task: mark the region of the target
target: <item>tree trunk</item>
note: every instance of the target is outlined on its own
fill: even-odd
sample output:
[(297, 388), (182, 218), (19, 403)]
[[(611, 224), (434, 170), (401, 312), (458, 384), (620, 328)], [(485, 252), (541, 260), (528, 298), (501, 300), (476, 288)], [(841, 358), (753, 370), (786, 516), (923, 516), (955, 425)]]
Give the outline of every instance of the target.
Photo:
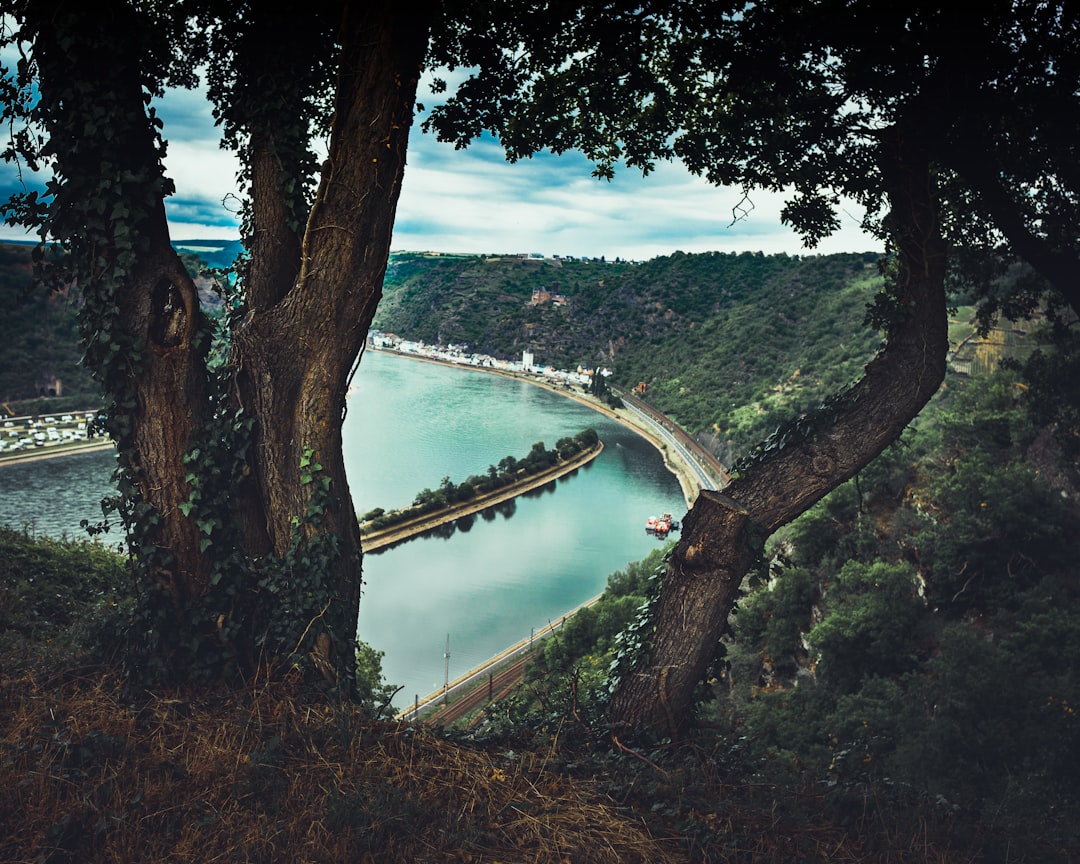
[[(41, 122), (49, 131), (60, 189), (43, 224), (69, 245), (86, 302), (83, 319), (95, 371), (114, 403), (109, 426), (120, 452), (122, 492), (143, 592), (132, 659), (157, 677), (224, 677), (306, 654), (344, 696), (353, 692), (361, 561), (360, 533), (346, 480), (340, 435), (347, 387), (380, 297), (432, 8), (380, 2), (330, 4), (312, 14), (338, 9), (342, 19), (317, 33), (335, 32), (338, 66), (331, 138), (314, 205), (304, 221), (301, 177), (288, 176), (289, 157), (306, 147), (312, 91), (324, 85), (322, 59), (277, 49), (292, 45), (291, 17), (257, 9), (226, 23), (237, 61), (217, 82), (224, 91), (235, 83), (228, 121), (246, 144), (251, 211), (245, 316), (231, 334), (229, 394), (215, 391), (206, 364), (206, 338), (196, 288), (171, 247), (163, 202), (171, 187), (162, 172), (160, 142), (143, 97), (155, 88), (148, 34), (161, 23), (125, 2), (110, 2), (107, 9), (59, 2), (28, 4), (25, 14), (42, 78)], [(280, 85), (270, 105), (250, 98), (269, 79)], [(290, 62), (309, 76), (295, 86)]]
[(170, 244), (163, 198), (170, 184), (163, 177), (158, 139), (147, 117), (139, 52), (110, 50), (117, 44), (138, 44), (146, 25), (125, 3), (95, 5), (57, 3), (30, 4), (26, 21), (35, 34), (34, 48), (41, 84), (43, 124), (48, 130), (57, 173), (65, 182), (50, 204), (50, 233), (64, 241), (70, 254), (70, 272), (85, 298), (80, 315), (88, 365), (114, 401), (106, 424), (118, 445), (119, 463), (133, 547), (145, 548), (145, 576), (165, 589), (177, 610), (205, 589), (211, 565), (199, 546), (199, 528), (180, 512), (190, 493), (182, 460), (193, 434), (201, 427), (206, 400), (206, 367), (197, 338), (202, 320), (196, 288)]
[[(249, 544), (265, 543), (265, 551), (282, 559), (298, 539), (310, 546), (317, 536), (333, 537), (333, 558), (318, 575), (323, 584), (312, 585), (317, 616), (306, 623), (307, 642), (321, 671), (351, 690), (361, 578), (360, 534), (345, 474), (341, 435), (349, 377), (361, 352), (381, 292), (402, 176), (419, 72), (427, 40), (427, 19), (413, 12), (392, 11), (390, 3), (347, 9), (341, 31), (343, 43), (330, 148), (302, 244), (299, 268), (288, 291), (255, 292), (244, 320), (233, 335), (238, 400), (246, 413), (255, 419), (252, 485), (242, 512)], [(322, 479), (328, 480), (329, 501), (321, 511)]]
[(883, 133), (879, 161), (890, 202), (890, 218), (898, 265), (887, 346), (866, 368), (864, 378), (820, 416), (796, 425), (743, 470), (721, 494), (702, 492), (685, 520), (686, 528), (674, 551), (652, 616), (655, 627), (651, 651), (634, 658), (630, 672), (618, 680), (609, 705), (609, 719), (615, 728), (647, 729), (661, 736), (678, 736), (688, 720), (694, 692), (712, 660), (739, 586), (766, 538), (856, 473), (886, 448), (929, 400), (943, 381), (948, 344), (944, 282), (946, 251), (939, 229), (928, 159), (911, 130), (897, 127)]

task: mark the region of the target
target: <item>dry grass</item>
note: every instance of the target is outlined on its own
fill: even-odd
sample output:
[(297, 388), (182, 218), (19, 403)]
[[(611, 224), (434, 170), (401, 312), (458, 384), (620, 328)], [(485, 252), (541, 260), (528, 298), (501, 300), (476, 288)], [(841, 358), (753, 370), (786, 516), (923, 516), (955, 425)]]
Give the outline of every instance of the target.
[(115, 671), (87, 670), (39, 679), (28, 673), (0, 683), (0, 862), (432, 862), (652, 862), (891, 864), (939, 864), (980, 860), (951, 842), (941, 826), (903, 820), (887, 826), (874, 808), (841, 820), (819, 793), (734, 779), (705, 752), (686, 745), (661, 766), (629, 753), (590, 760), (551, 748), (470, 747), (448, 741), (433, 730), (371, 721), (356, 708), (333, 708), (302, 699), (288, 681), (226, 696), (172, 692), (130, 697)]
[(430, 732), (395, 724), (373, 724), (354, 709), (335, 709), (301, 703), (284, 683), (261, 687), (243, 699), (200, 700), (178, 693), (163, 693), (131, 703), (113, 673), (101, 672), (40, 682), (28, 677), (4, 683), (0, 695), (0, 861), (167, 861), (171, 862), (262, 861), (668, 862), (685, 860), (676, 844), (658, 842), (638, 819), (619, 810), (589, 782), (573, 781), (545, 768), (543, 754), (486, 752), (450, 744)]

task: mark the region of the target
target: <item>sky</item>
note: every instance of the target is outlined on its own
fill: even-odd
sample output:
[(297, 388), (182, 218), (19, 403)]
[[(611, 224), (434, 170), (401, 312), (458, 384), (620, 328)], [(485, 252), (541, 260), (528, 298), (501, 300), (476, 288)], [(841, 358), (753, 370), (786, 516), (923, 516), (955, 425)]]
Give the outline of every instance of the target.
[[(860, 212), (853, 206), (841, 212), (842, 228), (812, 251), (804, 249), (798, 236), (779, 221), (782, 196), (761, 192), (752, 195), (752, 211), (733, 224), (733, 210), (743, 198), (739, 190), (712, 187), (675, 163), (662, 163), (647, 177), (632, 169), (623, 169), (611, 183), (591, 177), (591, 164), (578, 154), (542, 155), (514, 164), (506, 163), (501, 147), (493, 140), (483, 140), (460, 152), (420, 130), (421, 115), (413, 126), (392, 244), (392, 250), (498, 254), (533, 253), (642, 260), (675, 252), (742, 251), (797, 254), (875, 251), (880, 245), (859, 229)], [(235, 157), (219, 148), (220, 130), (214, 126), (209, 105), (201, 91), (171, 91), (157, 105), (168, 144), (166, 168), (178, 191), (165, 203), (173, 240), (238, 239), (238, 206)], [(17, 178), (13, 167), (0, 163), (0, 195), (10, 195)], [(20, 228), (0, 226), (0, 239), (31, 239)], [(432, 105), (430, 96), (419, 101)]]

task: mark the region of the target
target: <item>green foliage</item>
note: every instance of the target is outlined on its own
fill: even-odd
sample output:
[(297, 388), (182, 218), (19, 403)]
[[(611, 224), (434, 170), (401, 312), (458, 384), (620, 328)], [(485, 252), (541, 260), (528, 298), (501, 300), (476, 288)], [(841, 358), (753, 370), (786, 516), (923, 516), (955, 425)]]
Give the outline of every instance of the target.
[[(477, 351), (512, 358), (528, 347), (546, 362), (564, 368), (604, 366), (614, 370), (612, 381), (630, 389), (644, 381), (648, 400), (706, 442), (727, 461), (776, 429), (779, 423), (806, 411), (855, 379), (876, 348), (880, 337), (862, 324), (865, 306), (881, 282), (874, 254), (794, 257), (753, 253), (675, 254), (632, 265), (568, 259), (533, 261), (505, 258), (427, 256), (398, 253), (392, 257), (374, 327), (433, 343), (464, 343)], [(568, 299), (566, 307), (526, 307), (534, 288), (556, 289)], [(526, 309), (535, 318), (525, 330)]]
[[(257, 11), (246, 3), (230, 10), (234, 20), (211, 20), (206, 31), (208, 52), (214, 61), (207, 65), (208, 95), (214, 106), (214, 118), (223, 128), (223, 144), (236, 152), (241, 166), (239, 181), (249, 191), (252, 183), (253, 150), (258, 147), (269, 147), (280, 172), (279, 184), (288, 227), (297, 236), (301, 235), (314, 197), (314, 180), (321, 162), (311, 146), (312, 134), (324, 134), (329, 127), (333, 93), (326, 83), (333, 78), (336, 46), (333, 15), (311, 14), (303, 27), (292, 26), (294, 22), (266, 8)], [(244, 198), (241, 235), (250, 250), (254, 227), (250, 196)]]
[(981, 451), (959, 458), (932, 487), (932, 517), (916, 542), (928, 570), (929, 600), (954, 616), (974, 608), (998, 608), (1039, 581), (1044, 574), (1060, 572), (1074, 563), (1078, 549), (1075, 533), (1069, 525), (1074, 512), (1036, 473), (1030, 465), (1019, 461), (1002, 463)]
[[(484, 711), (486, 719), (481, 735), (534, 734), (540, 740), (573, 719), (578, 732), (593, 734), (603, 725), (603, 712), (610, 694), (610, 668), (617, 663), (616, 653), (626, 654), (629, 646), (640, 642), (649, 600), (666, 568), (666, 550), (654, 549), (644, 560), (629, 563), (626, 569), (609, 574), (606, 590), (594, 605), (579, 610), (545, 640), (532, 655), (526, 674), (526, 684)], [(638, 628), (638, 637), (626, 637), (627, 628)]]
[[(144, 335), (131, 329), (125, 291), (152, 247), (162, 215), (161, 202), (174, 188), (163, 172), (164, 143), (150, 97), (159, 94), (166, 83), (191, 84), (190, 70), (180, 58), (188, 52), (184, 33), (172, 29), (168, 11), (158, 7), (137, 10), (118, 5), (107, 14), (78, 6), (46, 11), (31, 4), (23, 8), (16, 29), (4, 31), (4, 44), (33, 45), (32, 51), (21, 51), (2, 110), (12, 129), (11, 146), (3, 155), (36, 169), (43, 160), (52, 171), (43, 196), (34, 191), (11, 199), (5, 207), (6, 221), (38, 230), (42, 243), (35, 251), (36, 275), (55, 291), (77, 284), (81, 301), (78, 322), (85, 364), (105, 394), (104, 426), (119, 448), (116, 473), (119, 494), (102, 508), (116, 512), (125, 525), (138, 583), (153, 584), (150, 574), (171, 568), (172, 556), (157, 539), (160, 517), (144, 500), (140, 465), (135, 454), (132, 419), (139, 402), (134, 381), (144, 365)], [(45, 255), (46, 241), (66, 253), (56, 261)], [(121, 53), (112, 49), (119, 43), (129, 48)], [(152, 587), (141, 599), (159, 593)], [(118, 62), (101, 63), (106, 55)], [(197, 354), (209, 344), (195, 345)]]
[[(950, 812), (969, 811), (1019, 830), (1036, 819), (1048, 843), (1074, 842), (1080, 803), (1069, 781), (1080, 757), (1080, 724), (1076, 720), (1080, 601), (1077, 590), (1076, 500), (1069, 494), (1071, 465), (1051, 460), (1031, 426), (1025, 391), (1010, 372), (979, 381), (952, 379), (913, 432), (854, 480), (836, 490), (772, 539), (773, 579), (740, 602), (728, 648), (730, 692), (724, 706), (765, 764), (792, 766), (834, 789), (837, 802), (860, 799), (871, 789), (885, 807), (915, 794)], [(1038, 470), (1026, 457), (1040, 458)]]
[(616, 638), (636, 616), (643, 598), (635, 596), (623, 596), (607, 599), (592, 606), (581, 609), (544, 642), (544, 665), (549, 672), (565, 671), (584, 659), (599, 657), (606, 667), (610, 661), (610, 652)]
[(734, 622), (740, 638), (756, 646), (763, 659), (777, 674), (790, 678), (797, 670), (803, 637), (810, 629), (814, 604), (818, 594), (817, 586), (809, 571), (803, 568), (788, 567), (780, 570), (767, 587), (752, 594), (739, 604), (734, 616)]
[(84, 654), (100, 659), (112, 656), (121, 645), (118, 636), (131, 612), (132, 603), (130, 574), (127, 560), (98, 542), (36, 538), (8, 527), (0, 526), (0, 646), (6, 660), (36, 662), (45, 654), (54, 654), (62, 663)]
[(877, 562), (866, 564), (849, 560), (826, 588), (825, 604), (826, 614), (807, 634), (807, 639), (818, 661), (818, 676), (826, 683), (843, 691), (856, 689), (863, 678), (875, 676), (888, 677), (907, 671), (915, 661), (912, 648), (923, 605), (916, 594), (915, 574), (908, 565)]
[[(713, 184), (744, 189), (744, 199), (732, 210), (735, 221), (752, 211), (755, 189), (786, 194), (781, 216), (812, 248), (841, 225), (845, 198), (865, 206), (864, 227), (884, 238), (890, 229), (890, 159), (888, 141), (930, 163), (939, 224), (952, 250), (953, 281), (986, 298), (989, 315), (1036, 309), (1049, 281), (1079, 309), (1075, 288), (1077, 179), (1072, 169), (1078, 103), (1076, 49), (1080, 24), (1064, 3), (1005, 3), (988, 10), (977, 20), (947, 5), (751, 3), (704, 7), (678, 2), (636, 10), (632, 16), (610, 16), (606, 7), (563, 7), (553, 16), (546, 3), (494, 3), (470, 11), (433, 40), (433, 58), (469, 73), (424, 125), (463, 147), (487, 132), (498, 136), (512, 162), (547, 148), (557, 153), (576, 147), (592, 160), (598, 177), (610, 178), (618, 164), (650, 173), (656, 160), (675, 158)], [(1038, 272), (1002, 285), (1014, 254), (1024, 255)], [(874, 317), (895, 322), (899, 310), (886, 298)]]
[(989, 639), (968, 624), (951, 625), (943, 635), (941, 653), (929, 663), (926, 675), (911, 678), (908, 695), (914, 709), (897, 757), (906, 773), (933, 785), (934, 790), (965, 804), (979, 799), (1007, 801), (1011, 810), (1034, 815), (1045, 795), (1057, 799), (1058, 808), (1076, 807), (1078, 800), (1070, 779), (1080, 764), (1080, 718), (1074, 713), (1080, 693), (1074, 663), (1080, 651), (1080, 630), (1076, 622), (1076, 598), (1059, 584), (1047, 583), (1026, 596), (1015, 611), (992, 620), (999, 638)]
[(606, 587), (604, 592), (606, 597), (617, 598), (629, 596), (644, 598), (647, 594), (653, 577), (656, 573), (666, 562), (665, 552), (661, 549), (654, 549), (642, 560), (629, 563), (625, 570), (617, 571), (609, 575)]
[[(220, 298), (208, 298), (208, 311), (185, 305), (187, 286), (177, 265), (193, 269), (196, 261), (171, 253), (162, 202), (174, 191), (163, 165), (166, 144), (153, 102), (167, 86), (193, 87), (198, 64), (208, 69), (208, 88), (228, 144), (240, 152), (242, 181), (253, 186), (255, 153), (268, 151), (282, 172), (277, 184), (285, 220), (298, 237), (306, 223), (317, 160), (308, 147), (313, 133), (326, 130), (337, 41), (332, 16), (314, 15), (300, 31), (279, 17), (242, 7), (137, 5), (119, 1), (99, 8), (15, 4), (0, 33), (4, 56), (3, 116), (11, 135), (3, 158), (49, 174), (44, 189), (15, 194), (3, 207), (6, 221), (37, 231), (42, 243), (34, 252), (35, 273), (54, 292), (77, 290), (84, 363), (105, 395), (104, 426), (117, 445), (117, 494), (103, 506), (123, 522), (140, 596), (132, 624), (131, 672), (140, 680), (213, 680), (243, 676), (261, 664), (290, 656), (311, 656), (312, 626), (329, 608), (339, 587), (340, 539), (327, 534), (326, 515), (341, 504), (315, 454), (308, 449), (299, 459), (300, 494), (307, 511), (291, 515), (294, 532), (289, 550), (276, 559), (252, 557), (252, 532), (242, 532), (237, 507), (249, 478), (254, 422), (237, 398), (232, 331), (244, 312), (246, 259), (220, 278)], [(153, 408), (156, 378), (162, 370), (197, 423), (180, 472), (178, 454), (163, 441), (161, 449), (174, 458), (149, 490), (148, 423), (135, 428)], [(351, 671), (352, 635), (330, 632), (337, 643), (331, 655)], [(188, 497), (157, 513), (150, 501), (166, 500), (179, 490)], [(196, 543), (183, 543), (185, 518), (198, 530)], [(245, 239), (255, 232), (245, 204)], [(343, 565), (359, 579), (359, 560)]]
[(777, 544), (788, 542), (792, 548), (791, 556), (794, 561), (818, 574), (838, 570), (847, 560), (873, 555), (877, 551), (878, 539), (875, 523), (860, 508), (857, 481), (850, 481), (836, 489), (827, 497), (813, 506), (789, 527), (778, 535)]
[(642, 585), (641, 600), (634, 617), (615, 638), (608, 674), (608, 690), (613, 693), (621, 677), (639, 666), (643, 658), (647, 658), (652, 650), (652, 641), (655, 630), (655, 606), (659, 598), (663, 578), (667, 571), (670, 549), (662, 557), (653, 555), (646, 559), (651, 568)]
[(585, 451), (596, 447), (600, 439), (594, 429), (587, 428), (572, 438), (566, 437), (559, 440), (555, 449), (547, 450), (542, 442), (535, 442), (527, 456), (520, 460), (512, 456), (505, 456), (496, 466), (491, 465), (486, 475), (474, 475), (457, 485), (446, 475), (436, 489), (425, 488), (416, 494), (411, 506), (387, 512), (382, 507), (368, 512), (361, 521), (361, 530), (364, 534), (386, 529), (401, 523), (455, 504), (470, 501), (478, 495), (488, 494), (542, 472)]
[(387, 683), (383, 675), (382, 662), (385, 652), (374, 648), (365, 642), (358, 640), (356, 646), (356, 698), (359, 704), (365, 707), (375, 718), (389, 719), (395, 714), (390, 704), (396, 692), (402, 688)]
[(1032, 421), (1038, 426), (1051, 428), (1057, 441), (1069, 456), (1076, 458), (1080, 453), (1080, 338), (1068, 328), (1057, 327), (1040, 335), (1047, 349), (1035, 351), (1023, 365), (1020, 374), (1029, 390), (1025, 403)]
[[(68, 407), (91, 408), (101, 403), (101, 393), (80, 361), (77, 315), (78, 290), (74, 286), (53, 294), (33, 288), (32, 246), (0, 242), (0, 305), (5, 311), (0, 320), (0, 402), (34, 399), (55, 379), (59, 380)], [(32, 404), (19, 408), (19, 413), (40, 413), (39, 409), (58, 410)]]

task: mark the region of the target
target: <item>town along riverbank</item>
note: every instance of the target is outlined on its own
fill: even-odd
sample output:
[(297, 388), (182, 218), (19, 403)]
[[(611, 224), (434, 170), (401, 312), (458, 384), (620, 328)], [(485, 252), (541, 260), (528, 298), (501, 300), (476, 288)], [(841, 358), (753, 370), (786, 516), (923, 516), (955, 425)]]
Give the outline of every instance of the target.
[(560, 386), (536, 375), (504, 369), (453, 362), (442, 358), (369, 345), (368, 350), (383, 355), (399, 357), (468, 372), (476, 372), (525, 383), (582, 405), (599, 414), (620, 424), (634, 432), (658, 451), (663, 459), (666, 468), (679, 483), (687, 508), (691, 507), (701, 490), (702, 485), (697, 473), (685, 461), (680, 453), (666, 443), (653, 426), (633, 412), (626, 409), (616, 410), (595, 397), (581, 390)]
[(603, 443), (598, 441), (594, 447), (550, 468), (489, 493), (479, 495), (467, 501), (454, 503), (441, 510), (399, 523), (382, 530), (369, 532), (362, 536), (362, 547), (365, 552), (374, 551), (403, 541), (424, 532), (507, 501), (575, 471), (595, 459), (603, 450)]

